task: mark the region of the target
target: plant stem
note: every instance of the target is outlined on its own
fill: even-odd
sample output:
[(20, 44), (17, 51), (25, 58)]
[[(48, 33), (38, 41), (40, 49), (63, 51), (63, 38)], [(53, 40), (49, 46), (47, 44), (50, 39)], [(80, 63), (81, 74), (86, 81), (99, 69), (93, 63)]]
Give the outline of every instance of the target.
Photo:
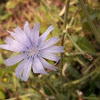
[[(58, 91), (51, 83), (49, 80), (46, 80), (46, 83), (49, 89), (54, 96), (56, 100), (62, 100), (62, 99), (59, 92)], [(58, 95), (58, 96), (57, 97), (57, 95)]]
[(85, 54), (85, 52), (77, 45), (67, 31), (66, 34), (72, 42), (77, 49), (83, 54)]
[(84, 4), (83, 0), (79, 0), (80, 5), (86, 17), (92, 31), (95, 37), (98, 42), (99, 44), (100, 42), (100, 34), (93, 23), (91, 18), (89, 14), (85, 5)]
[(87, 68), (84, 72), (84, 74), (87, 74), (92, 67), (96, 65), (96, 64), (100, 59), (100, 57), (96, 58), (98, 59), (95, 59), (93, 63), (89, 66)]
[[(75, 52), (75, 53), (68, 53), (66, 51), (65, 56), (78, 56), (78, 55), (82, 55), (82, 53), (81, 52)], [(97, 57), (100, 56), (100, 52), (97, 53), (92, 53), (92, 52), (86, 52), (87, 53), (91, 55)], [(85, 52), (85, 51), (84, 51)]]
[[(64, 30), (66, 27), (66, 25), (68, 21), (68, 14), (69, 8), (70, 0), (67, 0), (65, 11), (64, 17), (63, 28)], [(63, 54), (61, 54), (61, 63), (60, 72), (62, 76), (62, 72), (63, 62)], [(64, 39), (65, 33), (63, 33), (62, 38), (62, 44), (61, 44), (63, 47), (64, 43)]]
[(85, 80), (94, 74), (99, 70), (97, 69), (94, 70), (94, 71), (80, 79), (76, 80), (75, 81), (64, 84), (63, 88), (64, 87), (70, 85), (74, 85), (79, 83)]
[(39, 90), (32, 86), (32, 87), (37, 93), (41, 95), (41, 97), (45, 98), (43, 96), (43, 95)]
[(66, 28), (66, 25), (68, 21), (68, 14), (70, 1), (71, 0), (67, 0), (65, 12), (64, 17), (64, 21), (63, 25), (65, 26), (62, 27)]

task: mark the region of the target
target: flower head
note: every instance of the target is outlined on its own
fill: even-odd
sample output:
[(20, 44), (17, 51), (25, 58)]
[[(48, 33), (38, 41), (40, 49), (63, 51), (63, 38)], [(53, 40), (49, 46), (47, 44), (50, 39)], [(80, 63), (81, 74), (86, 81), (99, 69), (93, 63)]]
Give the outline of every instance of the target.
[(32, 67), (33, 72), (36, 73), (41, 73), (47, 75), (48, 73), (43, 69), (45, 68), (53, 70), (56, 70), (56, 67), (50, 64), (46, 61), (46, 59), (57, 62), (60, 60), (60, 57), (54, 54), (57, 53), (63, 53), (64, 51), (63, 47), (61, 46), (57, 46), (53, 45), (56, 44), (59, 40), (59, 38), (57, 37), (53, 37), (47, 40), (46, 39), (50, 32), (54, 29), (52, 25), (40, 36), (39, 35), (39, 30), (40, 26), (37, 22), (32, 30), (31, 30), (30, 26), (28, 22), (27, 21), (24, 27), (24, 30), (23, 30), (19, 27), (15, 28), (14, 30), (15, 32), (8, 31), (13, 37), (14, 39), (7, 37), (5, 41), (6, 44), (2, 45), (0, 45), (1, 48), (6, 49), (11, 51), (20, 52), (20, 54), (10, 58), (6, 60), (5, 61), (6, 65), (9, 66), (13, 65), (21, 61), (21, 62), (16, 69), (15, 73), (18, 78), (21, 78), (22, 81), (27, 81), (28, 78)]

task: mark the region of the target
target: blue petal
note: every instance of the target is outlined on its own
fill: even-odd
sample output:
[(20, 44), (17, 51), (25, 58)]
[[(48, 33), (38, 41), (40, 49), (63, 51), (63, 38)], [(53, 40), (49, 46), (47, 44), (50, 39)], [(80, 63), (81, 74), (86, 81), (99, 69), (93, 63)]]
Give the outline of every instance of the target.
[(50, 64), (45, 60), (41, 57), (39, 57), (40, 60), (42, 64), (45, 68), (50, 69), (56, 71), (57, 67), (54, 66)]
[(15, 33), (8, 31), (14, 38), (14, 39), (22, 44), (27, 47), (30, 47), (31, 45), (31, 44), (23, 30), (19, 27), (18, 27), (14, 29), (15, 31)]
[(19, 54), (21, 55), (14, 56), (5, 60), (5, 64), (8, 66), (14, 65), (15, 64), (19, 62), (24, 59), (26, 55), (24, 54)]
[(53, 45), (57, 43), (57, 41), (58, 43), (60, 39), (56, 36), (54, 37), (53, 37), (48, 40), (41, 45), (40, 49), (44, 49)]
[(43, 66), (40, 61), (39, 58), (35, 57), (33, 64), (33, 72), (35, 73), (39, 73), (47, 75), (49, 74), (44, 70)]
[(56, 55), (51, 53), (41, 52), (41, 55), (42, 57), (47, 59), (50, 60), (58, 62), (58, 61), (62, 58)]
[(27, 21), (24, 26), (24, 32), (28, 38), (31, 44), (32, 44), (31, 37), (33, 37), (32, 31), (28, 21)]
[(32, 62), (30, 60), (26, 59), (24, 59), (18, 66), (16, 69), (15, 73), (18, 78), (21, 78), (22, 81), (27, 81), (28, 78), (31, 70)]
[(36, 25), (35, 23), (33, 30), (32, 31), (33, 37), (31, 37), (32, 44), (33, 43), (36, 47), (38, 45), (39, 35), (40, 24), (38, 22)]
[(40, 36), (39, 41), (39, 45), (43, 44), (41, 43), (44, 42), (49, 34), (54, 28), (52, 25)]
[(64, 51), (63, 46), (50, 46), (52, 47), (48, 47), (46, 48), (41, 50), (41, 52), (54, 53), (63, 53)]
[(1, 48), (13, 51), (18, 52), (20, 52), (24, 50), (24, 51), (28, 49), (25, 47), (25, 46), (18, 42), (8, 37), (7, 37), (5, 42), (8, 44), (0, 45)]

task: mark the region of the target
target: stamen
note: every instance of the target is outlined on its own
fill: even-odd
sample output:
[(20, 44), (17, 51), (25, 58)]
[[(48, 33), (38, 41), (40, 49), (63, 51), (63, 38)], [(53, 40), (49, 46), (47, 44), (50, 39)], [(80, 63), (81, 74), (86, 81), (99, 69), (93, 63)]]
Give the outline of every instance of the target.
[(38, 55), (39, 51), (37, 47), (33, 46), (35, 47), (33, 47), (29, 49), (28, 50), (27, 52), (28, 56), (32, 59), (34, 59), (34, 56)]

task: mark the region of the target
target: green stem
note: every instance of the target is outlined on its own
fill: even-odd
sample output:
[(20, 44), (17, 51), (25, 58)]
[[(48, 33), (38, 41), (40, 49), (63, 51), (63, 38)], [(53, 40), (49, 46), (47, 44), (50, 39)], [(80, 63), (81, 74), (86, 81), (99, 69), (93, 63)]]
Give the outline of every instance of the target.
[[(65, 30), (66, 26), (66, 25), (68, 21), (68, 14), (69, 8), (70, 0), (67, 0), (65, 12), (64, 17), (63, 29), (64, 28)], [(61, 54), (61, 63), (60, 72), (62, 76), (62, 72), (63, 62), (63, 56), (65, 55)], [(65, 32), (62, 36), (62, 47), (64, 44), (64, 40)]]
[(80, 5), (86, 17), (92, 31), (95, 37), (99, 44), (100, 42), (100, 35), (98, 31), (93, 23), (91, 18), (89, 14), (85, 5), (84, 4), (83, 0), (79, 0)]
[(83, 54), (86, 53), (77, 45), (67, 31), (66, 34), (72, 42), (77, 49)]
[(63, 88), (64, 87), (65, 87), (69, 85), (74, 85), (79, 83), (85, 80), (94, 74), (99, 70), (97, 69), (95, 70), (89, 74), (80, 79), (76, 80), (75, 81), (64, 84)]
[[(68, 54), (66, 51), (65, 56), (75, 56), (82, 55), (82, 53), (81, 52), (69, 53)], [(96, 57), (100, 56), (100, 53), (98, 53), (86, 52), (87, 53), (91, 55)], [(84, 52), (85, 52), (85, 51), (84, 50)]]
[(58, 91), (51, 83), (49, 80), (46, 80), (46, 83), (49, 89), (54, 96), (56, 100), (62, 100), (62, 99), (59, 92)]
[(64, 18), (64, 22), (63, 26), (64, 24), (64, 30), (66, 27), (66, 25), (68, 21), (68, 14), (69, 8), (70, 0), (67, 0), (65, 12)]
[(84, 74), (87, 74), (93, 66), (97, 65), (96, 64), (100, 59), (100, 57), (96, 58), (98, 59), (95, 59), (93, 63), (88, 67), (87, 68), (84, 72)]
[(32, 86), (32, 87), (37, 93), (41, 95), (42, 98), (44, 98), (43, 95), (39, 90)]

